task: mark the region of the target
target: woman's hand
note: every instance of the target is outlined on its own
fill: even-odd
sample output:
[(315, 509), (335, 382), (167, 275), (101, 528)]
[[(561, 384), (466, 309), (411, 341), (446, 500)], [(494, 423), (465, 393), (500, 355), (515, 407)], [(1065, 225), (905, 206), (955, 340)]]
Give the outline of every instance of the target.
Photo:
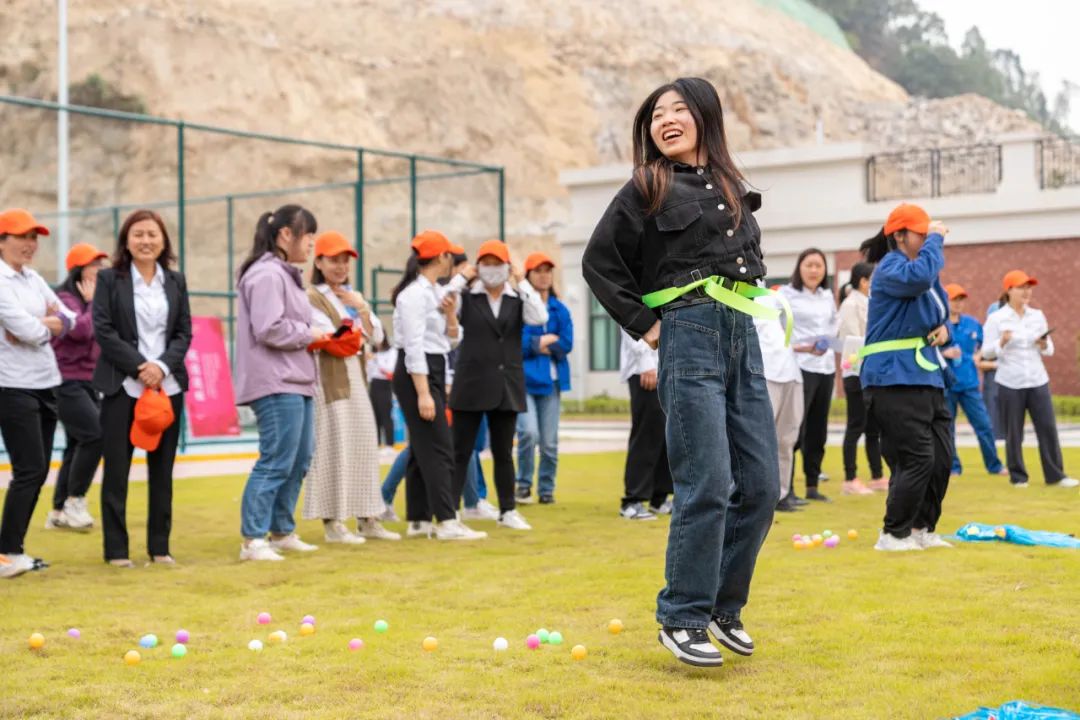
[(549, 333), (541, 336), (539, 340), (539, 351), (541, 354), (550, 355), (550, 346), (559, 340), (559, 336), (557, 334)]
[(1010, 342), (1013, 336), (1013, 331), (1008, 329), (1003, 331), (1000, 337), (999, 344), (1002, 348)]
[(1046, 351), (1049, 346), (1048, 336), (1043, 336), (1036, 340), (1035, 344), (1040, 351)]
[(138, 367), (139, 374), (138, 378), (143, 385), (151, 389), (157, 389), (166, 375), (156, 363), (146, 361)]
[(519, 283), (524, 279), (524, 274), (522, 270), (519, 266), (515, 264), (510, 264), (510, 279), (515, 286)]
[(59, 336), (63, 330), (63, 320), (59, 317), (54, 315), (50, 315), (40, 319), (42, 323), (46, 327), (53, 336)]
[(949, 342), (949, 329), (943, 324), (928, 334), (927, 338), (932, 347), (939, 347)]
[(477, 270), (475, 266), (471, 264), (466, 263), (462, 269), (459, 274), (463, 276), (467, 282), (472, 282), (477, 276)]
[(957, 346), (955, 346), (942, 351), (942, 356), (947, 359), (953, 360), (958, 359), (962, 356), (962, 350)]
[(941, 221), (934, 220), (928, 225), (928, 234), (939, 234), (944, 238), (949, 232), (949, 228)]
[(639, 378), (639, 382), (642, 389), (648, 391), (652, 391), (657, 388), (658, 380), (658, 374), (656, 369), (646, 371), (640, 374)]
[(95, 292), (96, 284), (96, 277), (92, 278), (84, 277), (75, 284), (85, 303), (90, 303), (92, 300)]
[(366, 314), (370, 312), (370, 305), (360, 292), (346, 289), (344, 286), (339, 286), (332, 289), (334, 293), (342, 302), (345, 306), (353, 308), (362, 314)]
[(310, 329), (312, 342), (320, 341), (328, 334), (322, 330), (316, 327), (312, 326)]
[(653, 325), (641, 338), (649, 345), (649, 347), (655, 350), (658, 348), (660, 337), (661, 322), (658, 319)]
[(427, 422), (431, 422), (435, 419), (436, 409), (433, 397), (429, 393), (427, 394), (418, 396), (418, 411), (421, 418)]

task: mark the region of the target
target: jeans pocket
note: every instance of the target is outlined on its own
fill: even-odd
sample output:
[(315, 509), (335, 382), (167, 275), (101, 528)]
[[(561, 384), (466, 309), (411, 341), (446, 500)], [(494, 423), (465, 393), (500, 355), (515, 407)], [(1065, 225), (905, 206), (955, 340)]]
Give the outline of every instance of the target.
[(758, 335), (752, 317), (745, 315), (744, 320), (746, 329), (745, 333), (746, 341), (745, 346), (747, 367), (751, 375), (764, 376), (764, 369), (763, 360)]
[[(691, 321), (672, 318), (669, 336), (670, 346), (667, 352), (674, 377), (709, 376), (721, 375), (720, 356), (721, 333), (716, 329)], [(712, 306), (703, 306), (712, 311)]]

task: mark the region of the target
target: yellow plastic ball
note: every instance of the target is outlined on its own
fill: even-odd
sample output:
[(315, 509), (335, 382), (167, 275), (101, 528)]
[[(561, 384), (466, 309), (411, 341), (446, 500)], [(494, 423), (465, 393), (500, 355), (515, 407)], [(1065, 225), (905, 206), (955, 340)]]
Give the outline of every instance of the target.
[(587, 656), (587, 648), (583, 645), (577, 645), (572, 648), (571, 653), (572, 659), (576, 661), (584, 660)]
[(269, 634), (268, 639), (271, 644), (280, 644), (285, 643), (287, 639), (287, 634), (283, 631), (279, 630), (273, 632)]
[(435, 651), (438, 647), (438, 640), (434, 637), (429, 636), (425, 638), (422, 642), (422, 646), (425, 651), (431, 652)]
[(804, 548), (803, 544), (801, 540), (797, 541), (793, 541), (793, 549), (798, 550), (800, 550)]
[(300, 634), (303, 636), (309, 636), (315, 634), (315, 626), (310, 623), (302, 623), (300, 630)]
[(141, 656), (139, 652), (135, 650), (129, 650), (124, 656), (124, 661), (127, 665), (132, 666), (139, 664), (141, 660)]
[(619, 619), (612, 619), (609, 623), (608, 628), (610, 633), (616, 635), (622, 632), (624, 628), (623, 622)]
[(28, 642), (31, 649), (40, 649), (45, 643), (45, 639), (43, 635), (39, 633), (33, 633), (29, 638)]
[(854, 529), (848, 529), (847, 536), (849, 540), (854, 540), (858, 538), (858, 531)]

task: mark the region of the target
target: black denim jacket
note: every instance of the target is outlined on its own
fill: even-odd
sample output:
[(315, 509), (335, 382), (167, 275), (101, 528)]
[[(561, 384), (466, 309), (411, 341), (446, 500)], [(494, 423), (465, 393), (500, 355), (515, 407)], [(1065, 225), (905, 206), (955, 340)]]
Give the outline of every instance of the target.
[(743, 281), (755, 281), (767, 274), (760, 245), (760, 229), (752, 213), (761, 207), (761, 194), (747, 190), (742, 198), (742, 218), (738, 228), (719, 187), (704, 170), (676, 163), (669, 195), (658, 212), (650, 217), (646, 212), (647, 204), (631, 180), (619, 191), (595, 229), (583, 256), (583, 274), (594, 295), (611, 316), (633, 337), (639, 338), (656, 322), (658, 314), (644, 305), (640, 297), (654, 291), (688, 283), (697, 277), (716, 275)]

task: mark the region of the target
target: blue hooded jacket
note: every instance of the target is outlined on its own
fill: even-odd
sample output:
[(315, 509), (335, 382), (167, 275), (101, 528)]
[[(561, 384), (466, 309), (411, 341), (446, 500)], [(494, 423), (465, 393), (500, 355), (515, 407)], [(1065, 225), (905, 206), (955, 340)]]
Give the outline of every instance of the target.
[[(556, 362), (560, 393), (570, 391), (570, 370), (567, 358), (573, 347), (573, 325), (568, 308), (553, 295), (549, 295), (547, 304), (549, 319), (545, 326), (525, 325), (522, 335), (523, 360), (527, 394), (545, 396), (552, 394), (555, 389), (552, 377), (552, 359)], [(539, 341), (543, 334), (556, 334), (560, 339), (548, 347), (550, 354), (544, 354), (539, 351)]]
[[(938, 278), (944, 267), (943, 236), (935, 233), (928, 236), (916, 259), (910, 260), (899, 250), (890, 251), (878, 264), (872, 276), (866, 340), (867, 345), (883, 341), (905, 339), (916, 337), (925, 338), (939, 326), (947, 325), (949, 310), (947, 295)], [(928, 386), (945, 388), (941, 367), (943, 362), (937, 349), (927, 346), (920, 351), (927, 360), (939, 366), (938, 370), (931, 372), (918, 367), (912, 350), (883, 352), (867, 356), (862, 362), (860, 377), (863, 387), (888, 386)]]

